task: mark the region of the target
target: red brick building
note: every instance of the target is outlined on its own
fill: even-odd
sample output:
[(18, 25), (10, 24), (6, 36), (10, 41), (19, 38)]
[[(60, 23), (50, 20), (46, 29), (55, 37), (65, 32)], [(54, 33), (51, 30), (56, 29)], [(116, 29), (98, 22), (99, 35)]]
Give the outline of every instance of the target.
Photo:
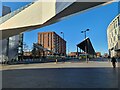
[(96, 56), (98, 57), (101, 57), (101, 52), (96, 52)]
[[(54, 32), (39, 32), (38, 35), (38, 44), (41, 44), (44, 48), (48, 48), (47, 49), (52, 51), (57, 54), (64, 55), (66, 55), (66, 41), (62, 39), (59, 35)], [(52, 52), (51, 54), (53, 54)]]
[(77, 52), (72, 52), (68, 54), (70, 55), (68, 56), (75, 57), (77, 56)]

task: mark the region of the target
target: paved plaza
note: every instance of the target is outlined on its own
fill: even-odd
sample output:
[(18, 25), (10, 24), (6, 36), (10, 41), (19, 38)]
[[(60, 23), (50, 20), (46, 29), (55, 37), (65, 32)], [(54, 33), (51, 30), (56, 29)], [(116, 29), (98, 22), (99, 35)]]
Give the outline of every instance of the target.
[(118, 70), (117, 68), (115, 69), (112, 68), (111, 62), (105, 61), (89, 61), (89, 63), (72, 60), (66, 62), (62, 62), (54, 63), (56, 62), (46, 63), (27, 64), (11, 65), (6, 65), (2, 66), (2, 74), (3, 88), (117, 88), (118, 86)]

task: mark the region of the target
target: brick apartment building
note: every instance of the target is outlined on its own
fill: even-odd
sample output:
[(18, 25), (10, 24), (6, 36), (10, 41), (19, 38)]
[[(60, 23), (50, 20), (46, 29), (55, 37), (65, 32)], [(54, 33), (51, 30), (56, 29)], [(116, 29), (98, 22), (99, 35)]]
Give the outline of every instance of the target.
[(99, 57), (101, 56), (101, 52), (96, 52), (96, 56)]
[[(43, 47), (48, 49), (49, 50), (53, 51), (55, 54), (66, 55), (66, 41), (59, 36), (59, 35), (54, 32), (39, 32), (38, 35), (38, 44), (41, 44)], [(52, 54), (54, 53), (49, 53)]]
[(68, 55), (68, 56), (75, 57), (77, 56), (77, 52), (70, 52)]

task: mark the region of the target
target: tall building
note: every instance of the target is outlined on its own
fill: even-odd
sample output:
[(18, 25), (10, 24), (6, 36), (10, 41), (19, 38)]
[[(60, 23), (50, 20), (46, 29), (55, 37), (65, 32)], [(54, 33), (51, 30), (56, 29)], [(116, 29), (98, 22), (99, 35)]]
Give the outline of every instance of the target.
[(116, 56), (116, 57), (120, 57), (120, 13), (119, 15), (115, 17), (109, 25), (107, 31), (108, 44), (109, 54), (111, 57)]
[[(41, 44), (44, 48), (48, 48), (47, 49), (52, 51), (53, 52), (54, 52), (54, 54), (66, 55), (66, 41), (59, 36), (59, 35), (54, 32), (39, 32), (38, 35), (38, 44)], [(52, 54), (53, 54), (53, 53), (49, 53)]]
[(11, 13), (11, 8), (7, 6), (3, 6), (2, 9), (2, 16), (4, 16), (9, 13)]
[[(22, 50), (22, 45), (23, 39), (21, 39), (22, 34), (18, 34), (20, 35), (17, 35), (7, 38), (0, 40), (0, 47), (1, 45), (0, 50), (0, 62), (9, 61), (11, 61), (13, 59), (17, 59), (19, 55), (19, 53), (23, 53), (21, 52)], [(4, 6), (3, 5), (2, 12), (2, 16), (4, 16), (10, 13), (11, 11), (10, 7)]]

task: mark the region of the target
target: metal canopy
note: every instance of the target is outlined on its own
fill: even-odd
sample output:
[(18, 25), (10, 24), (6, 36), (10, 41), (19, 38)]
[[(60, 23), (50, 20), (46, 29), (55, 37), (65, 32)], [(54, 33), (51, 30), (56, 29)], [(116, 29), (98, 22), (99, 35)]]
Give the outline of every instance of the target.
[(78, 47), (84, 51), (85, 51), (85, 47), (86, 47), (86, 51), (88, 54), (95, 55), (95, 51), (89, 38), (86, 38), (85, 40), (78, 44), (77, 43), (77, 47)]

